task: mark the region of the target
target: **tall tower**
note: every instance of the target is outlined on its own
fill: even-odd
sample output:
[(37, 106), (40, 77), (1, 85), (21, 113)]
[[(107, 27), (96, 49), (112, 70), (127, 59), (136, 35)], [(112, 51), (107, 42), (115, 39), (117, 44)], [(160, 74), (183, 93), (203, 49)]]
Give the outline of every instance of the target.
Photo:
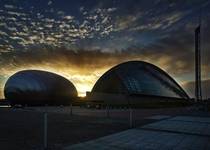
[(201, 79), (201, 35), (200, 37), (201, 33), (200, 32), (201, 24), (200, 22), (198, 27), (196, 27), (195, 32), (195, 98), (197, 102), (202, 100), (202, 94)]

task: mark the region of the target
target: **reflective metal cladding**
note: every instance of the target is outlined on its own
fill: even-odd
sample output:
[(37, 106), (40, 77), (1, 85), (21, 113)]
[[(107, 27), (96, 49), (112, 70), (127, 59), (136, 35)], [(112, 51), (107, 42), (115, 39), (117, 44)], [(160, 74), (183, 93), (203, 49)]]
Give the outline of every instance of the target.
[(140, 61), (130, 61), (118, 65), (114, 67), (109, 70), (97, 81), (92, 90), (92, 93), (96, 92), (97, 93), (108, 93), (129, 94), (139, 94), (146, 95), (163, 96), (168, 97), (185, 98), (189, 98), (188, 96), (182, 88), (178, 85), (176, 81), (165, 72), (156, 66), (146, 62)]
[(57, 105), (70, 104), (71, 100), (73, 100), (76, 96), (77, 98), (77, 93), (76, 89), (72, 83), (70, 81), (63, 77), (59, 75), (49, 72), (37, 70), (25, 70), (16, 73), (10, 77), (7, 81), (5, 85), (4, 92), (5, 98), (9, 100), (12, 105), (17, 104), (38, 105), (46, 105), (44, 104), (53, 105)]

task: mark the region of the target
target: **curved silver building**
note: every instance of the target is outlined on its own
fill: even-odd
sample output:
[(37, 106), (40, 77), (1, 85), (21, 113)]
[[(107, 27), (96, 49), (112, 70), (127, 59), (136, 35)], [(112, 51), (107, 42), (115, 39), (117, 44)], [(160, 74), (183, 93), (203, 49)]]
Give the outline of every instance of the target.
[(91, 96), (95, 93), (117, 94), (124, 95), (147, 95), (151, 96), (170, 97), (186, 99), (190, 98), (188, 96), (183, 89), (179, 86), (177, 82), (165, 72), (156, 66), (146, 62), (140, 61), (130, 61), (118, 65), (112, 68), (102, 75), (96, 83), (93, 88), (91, 92)]
[(7, 81), (5, 85), (4, 92), (5, 97), (11, 104), (12, 105), (16, 104), (29, 105), (61, 105), (70, 104), (72, 99), (73, 100), (76, 96), (77, 98), (77, 93), (76, 89), (72, 83), (70, 81), (63, 77), (59, 75), (49, 72), (37, 70), (25, 70), (16, 73), (10, 77)]

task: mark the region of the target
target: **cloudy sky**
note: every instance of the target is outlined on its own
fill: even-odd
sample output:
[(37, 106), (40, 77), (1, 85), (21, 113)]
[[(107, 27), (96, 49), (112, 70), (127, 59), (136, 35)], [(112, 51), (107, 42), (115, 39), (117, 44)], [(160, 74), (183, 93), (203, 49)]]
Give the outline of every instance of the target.
[(0, 0), (0, 88), (3, 92), (4, 85), (9, 76), (20, 70), (29, 69), (37, 69), (51, 71), (61, 75), (67, 78), (74, 83), (80, 95), (84, 95), (86, 91), (90, 91), (97, 80), (105, 71), (118, 64), (130, 60), (143, 60), (154, 64), (164, 70), (186, 89), (189, 94), (193, 97), (194, 67), (194, 29), (198, 25), (200, 13), (202, 17), (202, 26), (201, 30), (202, 36), (202, 74), (204, 97), (207, 97), (206, 91), (210, 91), (210, 43), (209, 39), (210, 33), (210, 0), (145, 0), (41, 0)]

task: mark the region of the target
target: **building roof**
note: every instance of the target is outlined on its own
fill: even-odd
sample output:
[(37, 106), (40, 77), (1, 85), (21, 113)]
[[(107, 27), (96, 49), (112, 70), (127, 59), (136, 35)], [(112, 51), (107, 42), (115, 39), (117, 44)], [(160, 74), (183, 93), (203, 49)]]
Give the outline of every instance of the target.
[(107, 93), (111, 93), (132, 94), (139, 94), (148, 95), (163, 96), (170, 97), (185, 98), (189, 98), (185, 91), (181, 88), (177, 82), (164, 71), (152, 64), (146, 62), (140, 61), (129, 61), (124, 63), (123, 63), (116, 66), (112, 68), (102, 75), (93, 87), (92, 92)]
[(5, 85), (4, 92), (6, 100), (7, 99), (13, 103), (19, 103), (17, 102), (30, 103), (43, 101), (41, 103), (54, 103), (61, 102), (62, 104), (62, 100), (66, 100), (70, 101), (72, 98), (77, 96), (77, 92), (75, 87), (70, 81), (63, 77), (54, 73), (49, 72), (45, 71), (35, 70), (23, 70), (25, 71), (20, 71), (11, 76), (7, 81)]

